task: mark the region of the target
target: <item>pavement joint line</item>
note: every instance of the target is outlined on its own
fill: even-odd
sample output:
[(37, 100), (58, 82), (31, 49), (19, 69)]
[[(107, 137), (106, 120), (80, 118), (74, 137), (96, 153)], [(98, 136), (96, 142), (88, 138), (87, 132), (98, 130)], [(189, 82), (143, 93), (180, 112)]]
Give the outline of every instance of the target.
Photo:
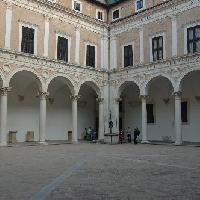
[(62, 174), (58, 176), (49, 183), (40, 189), (40, 191), (34, 195), (31, 199), (32, 200), (45, 200), (49, 194), (65, 181), (66, 178), (69, 177), (77, 170), (86, 162), (91, 159), (91, 156), (86, 156), (80, 160), (70, 167), (63, 172)]
[[(158, 162), (151, 162), (147, 160), (135, 159), (127, 158), (117, 157), (113, 157), (112, 155), (112, 158), (117, 159), (121, 159), (129, 161), (134, 161), (143, 163), (147, 163), (156, 165), (169, 167), (173, 167), (181, 169), (192, 170), (200, 170), (200, 167), (186, 167), (177, 165), (169, 164)], [(108, 158), (110, 157), (108, 156), (103, 156)]]

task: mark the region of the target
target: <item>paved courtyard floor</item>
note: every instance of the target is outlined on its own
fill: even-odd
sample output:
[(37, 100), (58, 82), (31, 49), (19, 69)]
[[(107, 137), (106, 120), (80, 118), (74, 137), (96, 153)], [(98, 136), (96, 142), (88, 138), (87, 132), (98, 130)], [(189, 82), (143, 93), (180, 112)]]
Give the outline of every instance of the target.
[(88, 144), (84, 143), (75, 145), (69, 144), (41, 146), (25, 146), (21, 145), (12, 147), (0, 148), (0, 200), (6, 199), (10, 200), (15, 199), (19, 200), (28, 199), (45, 199), (94, 200), (106, 199), (117, 200), (155, 200), (159, 199), (166, 200), (200, 200), (200, 147), (164, 145), (139, 145), (127, 144), (120, 145)]

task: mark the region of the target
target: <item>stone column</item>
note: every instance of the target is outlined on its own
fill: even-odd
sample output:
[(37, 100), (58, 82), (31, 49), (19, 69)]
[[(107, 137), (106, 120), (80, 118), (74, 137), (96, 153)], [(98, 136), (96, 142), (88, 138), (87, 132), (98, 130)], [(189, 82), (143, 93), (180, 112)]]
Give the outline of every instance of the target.
[(10, 2), (8, 0), (7, 7), (5, 17), (5, 47), (6, 49), (10, 49), (11, 47), (10, 48), (11, 42), (11, 37), (12, 21), (12, 7)]
[(97, 98), (97, 102), (99, 103), (99, 123), (98, 138), (100, 140), (104, 140), (104, 102), (103, 104), (104, 100), (103, 98)]
[(175, 101), (175, 132), (176, 136), (175, 145), (181, 145), (182, 143), (182, 132), (181, 128), (182, 130), (181, 114), (181, 92), (176, 92), (174, 93)]
[(0, 89), (1, 95), (1, 108), (0, 113), (1, 111), (0, 120), (1, 129), (0, 134), (0, 146), (6, 146), (7, 144), (7, 93), (12, 90), (11, 89), (10, 87), (5, 87)]
[(47, 57), (48, 57), (49, 43), (49, 22), (50, 18), (47, 16), (45, 16), (45, 23), (44, 38), (44, 56)]
[(142, 143), (149, 143), (147, 137), (147, 114), (146, 105), (147, 97), (149, 96), (145, 95), (141, 95), (142, 107)]
[(177, 55), (177, 21), (176, 16), (172, 16), (172, 20), (171, 18), (172, 22), (172, 57), (176, 57)]
[(116, 69), (117, 67), (117, 38), (118, 37), (114, 36), (110, 38), (110, 67), (111, 71), (112, 69)]
[(114, 112), (113, 127), (113, 133), (119, 133), (119, 102), (123, 101), (122, 100), (122, 98), (115, 98), (115, 107)]
[(140, 45), (140, 62), (141, 64), (144, 63), (144, 30), (143, 25), (139, 30)]
[(39, 128), (39, 143), (43, 144), (47, 144), (46, 141), (46, 102), (47, 96), (50, 94), (47, 92), (40, 92), (40, 113)]
[(79, 65), (80, 63), (80, 58), (79, 60), (80, 54), (80, 29), (77, 25), (75, 35), (76, 36), (76, 40), (75, 53), (75, 63)]
[(73, 143), (77, 143), (78, 141), (77, 125), (78, 118), (77, 113), (77, 105), (78, 99), (81, 97), (77, 95), (73, 95), (75, 96), (71, 96), (72, 102), (72, 123), (73, 127), (72, 136), (72, 141)]

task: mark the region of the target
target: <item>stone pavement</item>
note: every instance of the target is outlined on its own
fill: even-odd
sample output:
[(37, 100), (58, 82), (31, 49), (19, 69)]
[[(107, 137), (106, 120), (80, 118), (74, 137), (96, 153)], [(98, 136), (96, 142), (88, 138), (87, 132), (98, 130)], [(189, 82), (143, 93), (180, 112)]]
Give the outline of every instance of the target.
[(0, 148), (0, 200), (6, 199), (10, 200), (15, 199), (19, 200), (28, 199), (45, 199), (94, 200), (106, 199), (117, 200), (155, 200), (159, 199), (174, 200), (200, 200), (200, 148), (189, 146), (157, 145), (135, 145), (131, 144), (115, 145), (89, 144), (85, 143), (76, 145), (70, 144), (53, 145), (43, 146), (25, 146), (21, 145), (4, 148)]

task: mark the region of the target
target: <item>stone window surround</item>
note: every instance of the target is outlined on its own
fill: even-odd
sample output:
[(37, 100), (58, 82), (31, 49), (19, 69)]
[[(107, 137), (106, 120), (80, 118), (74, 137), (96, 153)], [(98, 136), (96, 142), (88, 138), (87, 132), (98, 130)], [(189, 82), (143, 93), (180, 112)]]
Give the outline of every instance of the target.
[(152, 40), (155, 36), (156, 37), (162, 36), (163, 38), (163, 59), (161, 60), (165, 60), (166, 58), (166, 35), (165, 37), (166, 33), (164, 32), (160, 32), (162, 33), (158, 33), (149, 37), (149, 43), (150, 47), (149, 45), (150, 49), (150, 62), (155, 62), (153, 61), (152, 46)]
[(122, 68), (124, 68), (124, 47), (130, 45), (132, 45), (133, 57), (133, 66), (134, 64), (134, 41), (125, 43), (121, 46), (122, 50)]
[(200, 24), (199, 20), (198, 22), (192, 22), (188, 24), (187, 23), (184, 27), (184, 54), (187, 55), (188, 54), (187, 43), (187, 29), (193, 27), (198, 26), (196, 25), (200, 25)]
[(34, 29), (34, 54), (32, 55), (37, 55), (37, 38), (38, 40), (37, 36), (37, 32), (38, 28), (37, 25), (26, 22), (23, 22), (19, 21), (19, 45), (18, 43), (19, 47), (18, 48), (19, 52), (21, 52), (21, 48), (22, 36), (22, 27), (25, 27)]
[[(77, 12), (81, 13), (82, 11), (82, 2), (78, 0), (72, 0), (72, 11), (73, 9), (76, 13)], [(74, 9), (74, 3), (76, 2), (80, 4), (80, 11)]]
[(85, 47), (84, 60), (84, 66), (86, 66), (86, 62), (87, 52), (87, 45), (94, 46), (95, 48), (95, 68), (97, 68), (97, 45), (91, 42), (85, 42)]
[[(96, 19), (102, 21), (104, 21), (104, 11), (101, 9), (96, 9)], [(100, 19), (98, 19), (98, 12), (101, 12), (102, 14), (102, 20)]]
[(144, 10), (146, 8), (146, 4), (145, 0), (143, 0), (143, 8), (139, 9), (137, 9), (137, 1), (139, 0), (135, 0), (135, 12), (138, 12)]
[(69, 64), (71, 59), (70, 58), (71, 42), (71, 38), (68, 34), (59, 32), (56, 32), (56, 41), (55, 56), (56, 61), (57, 59), (57, 49), (58, 37), (62, 37), (68, 40), (68, 62)]
[[(119, 7), (113, 10), (112, 11), (112, 21), (115, 21), (121, 18), (121, 7)], [(119, 18), (113, 19), (113, 12), (117, 11), (115, 10), (119, 10)]]

